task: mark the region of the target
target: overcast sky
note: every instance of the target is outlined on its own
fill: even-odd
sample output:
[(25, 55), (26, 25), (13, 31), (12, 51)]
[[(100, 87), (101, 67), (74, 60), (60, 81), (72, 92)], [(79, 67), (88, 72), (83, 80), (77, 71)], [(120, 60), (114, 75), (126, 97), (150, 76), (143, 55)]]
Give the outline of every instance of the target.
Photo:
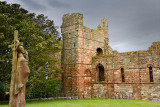
[(141, 50), (145, 50), (154, 42), (160, 41), (160, 0), (7, 0), (9, 4), (10, 3), (16, 3), (21, 4), (22, 7), (28, 10), (37, 14), (43, 14), (49, 17), (49, 19), (54, 20), (55, 24), (55, 25), (60, 26), (62, 23), (62, 16), (67, 13), (75, 13), (79, 12), (83, 14), (84, 20), (84, 25), (93, 29), (96, 29), (98, 24), (100, 24), (100, 20), (103, 18), (107, 18), (107, 19), (109, 23), (109, 43), (114, 50), (118, 50), (120, 52), (134, 51)]

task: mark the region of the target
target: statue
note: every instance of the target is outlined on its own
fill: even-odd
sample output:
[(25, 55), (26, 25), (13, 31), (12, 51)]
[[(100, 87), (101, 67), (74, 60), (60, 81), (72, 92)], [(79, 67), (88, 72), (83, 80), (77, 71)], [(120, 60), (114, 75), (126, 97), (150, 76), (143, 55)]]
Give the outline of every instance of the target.
[(12, 69), (12, 73), (10, 89), (10, 96), (9, 107), (24, 107), (26, 106), (25, 99), (25, 85), (28, 79), (28, 78), (30, 71), (30, 70), (28, 66), (28, 54), (26, 51), (26, 58), (24, 58), (23, 54), (25, 53), (24, 49), (22, 45), (24, 44), (18, 41), (18, 31), (15, 31), (14, 34), (14, 40), (13, 44), (8, 47), (11, 47), (13, 51)]

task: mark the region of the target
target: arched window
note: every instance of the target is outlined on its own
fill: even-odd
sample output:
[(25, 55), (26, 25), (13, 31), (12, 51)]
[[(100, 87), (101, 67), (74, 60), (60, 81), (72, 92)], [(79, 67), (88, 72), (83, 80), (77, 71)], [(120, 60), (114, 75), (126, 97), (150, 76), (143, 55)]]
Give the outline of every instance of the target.
[(124, 72), (124, 68), (121, 68), (121, 74), (122, 82), (125, 82), (125, 77)]
[(150, 82), (153, 82), (153, 71), (151, 66), (150, 65), (149, 70)]
[(99, 76), (98, 74), (99, 80), (100, 81), (105, 81), (104, 73), (104, 69), (103, 65), (99, 64), (98, 63), (97, 70), (98, 68), (98, 72)]
[(98, 57), (99, 55), (103, 55), (103, 50), (101, 48), (97, 48), (97, 53)]

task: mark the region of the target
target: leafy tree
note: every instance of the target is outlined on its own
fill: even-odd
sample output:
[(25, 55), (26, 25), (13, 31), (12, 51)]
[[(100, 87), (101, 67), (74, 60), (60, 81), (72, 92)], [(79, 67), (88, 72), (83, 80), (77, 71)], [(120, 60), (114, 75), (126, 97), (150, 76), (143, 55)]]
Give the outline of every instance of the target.
[[(60, 81), (55, 75), (56, 74), (62, 71), (57, 67), (57, 63), (60, 64), (60, 60), (54, 57), (54, 53), (55, 53), (61, 50), (61, 40), (59, 39), (59, 35), (56, 27), (53, 20), (49, 20), (47, 17), (42, 14), (37, 16), (33, 13), (29, 13), (28, 11), (24, 9), (18, 4), (7, 4), (7, 2), (1, 2), (0, 0), (0, 42), (1, 40), (0, 47), (0, 90), (4, 90), (0, 92), (0, 96), (6, 94), (3, 92), (9, 92), (9, 87), (11, 75), (12, 51), (8, 47), (12, 42), (14, 38), (13, 34), (14, 30), (18, 30), (19, 32), (19, 40), (24, 43), (24, 48), (28, 51), (29, 55), (29, 64), (31, 71), (29, 82), (27, 85), (28, 87), (32, 86), (33, 92), (35, 87), (37, 87), (37, 83), (38, 84), (42, 82), (47, 83), (46, 85), (46, 90), (49, 90), (52, 92), (56, 90), (58, 90), (54, 88), (56, 85), (60, 83)], [(43, 79), (47, 76), (41, 74), (49, 74), (48, 77), (50, 79)], [(46, 71), (46, 63), (50, 64), (49, 65)], [(55, 90), (50, 90), (51, 87), (51, 85), (53, 89), (55, 89)], [(47, 89), (48, 86), (49, 89)]]

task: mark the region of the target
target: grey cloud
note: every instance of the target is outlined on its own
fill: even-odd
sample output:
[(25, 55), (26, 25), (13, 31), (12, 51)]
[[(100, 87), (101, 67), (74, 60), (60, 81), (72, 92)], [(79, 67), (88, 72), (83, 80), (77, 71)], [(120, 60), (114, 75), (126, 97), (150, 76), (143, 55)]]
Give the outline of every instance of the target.
[(62, 2), (55, 0), (47, 0), (46, 3), (47, 1), (48, 5), (54, 8), (69, 8), (71, 6), (67, 3)]
[[(41, 10), (41, 11), (46, 9), (46, 7), (41, 0), (36, 1), (34, 0), (23, 0), (21, 1), (25, 6), (26, 4), (26, 8), (27, 7), (31, 10)], [(41, 3), (42, 3), (42, 4), (41, 5)]]
[[(41, 11), (39, 12), (48, 16), (52, 19), (54, 18), (55, 23), (60, 26), (62, 23), (62, 15), (68, 13), (79, 12), (83, 14), (84, 18), (84, 25), (91, 28), (96, 29), (102, 18), (107, 18), (107, 19), (109, 23), (109, 43), (113, 49), (115, 49), (121, 52), (127, 51), (131, 51), (147, 49), (152, 43), (156, 41), (160, 41), (160, 11), (159, 13), (160, 8), (159, 3), (160, 5), (160, 0), (40, 0), (36, 1), (30, 0), (19, 0), (20, 1), (26, 2), (25, 3), (25, 7), (29, 8), (29, 10), (34, 12), (38, 12), (34, 7), (41, 8), (42, 10), (46, 9), (48, 11)], [(18, 0), (10, 0), (11, 1), (18, 1)]]
[(99, 23), (101, 18), (107, 18), (109, 22), (109, 37), (110, 43), (114, 50), (115, 49), (116, 49), (121, 52), (126, 51), (131, 51), (147, 49), (154, 41), (160, 41), (160, 21), (159, 23), (160, 18), (160, 14), (159, 9), (160, 11), (160, 5), (159, 7), (160, 1), (158, 0), (67, 0), (67, 2), (71, 4), (73, 9), (72, 12), (82, 12), (84, 15), (84, 25), (89, 27), (92, 28), (96, 28)]

